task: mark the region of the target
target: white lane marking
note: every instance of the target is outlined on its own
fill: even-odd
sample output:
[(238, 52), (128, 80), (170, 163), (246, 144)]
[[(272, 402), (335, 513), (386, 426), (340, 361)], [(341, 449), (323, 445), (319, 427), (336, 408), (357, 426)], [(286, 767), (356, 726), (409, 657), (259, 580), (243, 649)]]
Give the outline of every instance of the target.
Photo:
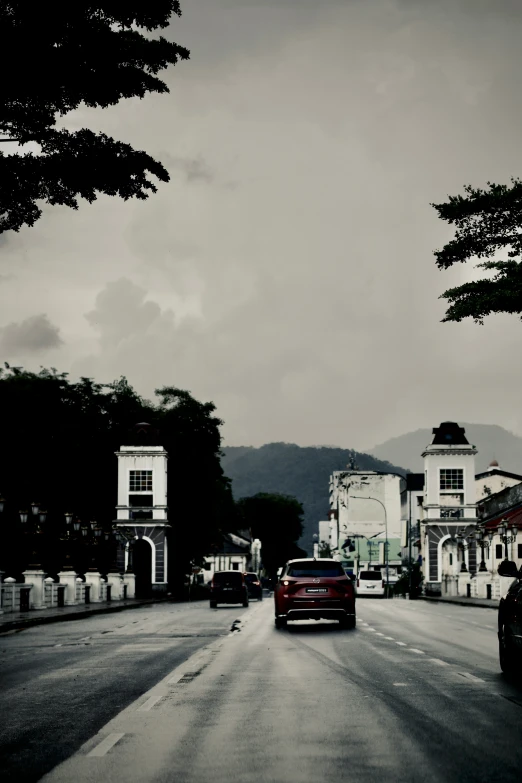
[(484, 680), (466, 672), (458, 672), (460, 675), (473, 682), (485, 682)]
[(471, 624), (478, 625), (480, 624), (474, 621), (469, 621), (471, 622)]
[(495, 630), (494, 626), (486, 625), (485, 628)]
[(372, 627), (368, 627), (366, 630), (373, 632), (375, 632), (375, 629)]
[(56, 644), (55, 647), (60, 647), (63, 645), (60, 643), (58, 644)]
[(407, 683), (403, 683), (399, 682), (397, 683), (393, 683), (393, 686), (398, 687), (407, 687), (408, 684)]
[(412, 652), (418, 654), (425, 654), (424, 651), (422, 651), (416, 648), (408, 648), (410, 652)]
[(406, 643), (400, 641), (396, 641), (396, 644), (402, 646), (407, 646)]
[(448, 663), (440, 659), (435, 658), (431, 658), (430, 661), (431, 662), (438, 664), (439, 665), (446, 666), (450, 665)]
[(359, 623), (365, 626), (366, 626), (370, 625), (366, 622), (361, 622), (363, 623)]
[(86, 756), (93, 757), (100, 757), (105, 756), (108, 751), (124, 736), (124, 733), (111, 733), (103, 740), (92, 750)]
[(166, 692), (162, 692), (152, 696), (137, 709), (137, 711), (150, 711), (155, 704), (162, 698), (166, 695)]
[(376, 632), (376, 635), (381, 636), (385, 637), (384, 636), (384, 634), (380, 632)]
[(394, 638), (393, 637), (385, 636), (384, 639), (389, 640), (394, 640)]

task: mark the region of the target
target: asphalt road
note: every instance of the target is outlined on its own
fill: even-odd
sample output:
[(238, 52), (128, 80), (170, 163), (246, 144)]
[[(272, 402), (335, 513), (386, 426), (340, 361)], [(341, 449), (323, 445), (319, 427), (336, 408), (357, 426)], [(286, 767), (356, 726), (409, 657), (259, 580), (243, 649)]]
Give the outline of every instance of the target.
[[(340, 630), (334, 622), (297, 622), (282, 632), (274, 629), (272, 601), (252, 602), (249, 609), (209, 609), (205, 604), (179, 608), (171, 615), (165, 607), (133, 611), (124, 628), (115, 628), (128, 618), (110, 617), (78, 623), (90, 646), (76, 638), (78, 657), (54, 647), (38, 654), (38, 635), (57, 635), (57, 626), (0, 639), (8, 665), (9, 691), (2, 693), (3, 716), (9, 709), (10, 741), (1, 748), (8, 781), (33, 780), (38, 764), (41, 774), (58, 762), (56, 744), (61, 757), (71, 756), (45, 776), (45, 783), (91, 783), (95, 781), (135, 783), (317, 783), (349, 779), (367, 783), (460, 783), (519, 782), (522, 778), (522, 684), (505, 680), (498, 668), (495, 610), (416, 602), (360, 598), (357, 629)], [(217, 635), (180, 637), (180, 622), (186, 628)], [(70, 637), (71, 628), (61, 628), (64, 640)], [(238, 631), (227, 631), (236, 618)], [(32, 778), (23, 777), (29, 767)]]
[(99, 615), (88, 619), (40, 626), (0, 635), (0, 778), (3, 783), (27, 783), (38, 780), (49, 770), (74, 753), (120, 711), (145, 693), (174, 668), (211, 641), (229, 632), (234, 620), (240, 618), (246, 609), (226, 606), (210, 613), (207, 602), (192, 604), (157, 604), (119, 613)]

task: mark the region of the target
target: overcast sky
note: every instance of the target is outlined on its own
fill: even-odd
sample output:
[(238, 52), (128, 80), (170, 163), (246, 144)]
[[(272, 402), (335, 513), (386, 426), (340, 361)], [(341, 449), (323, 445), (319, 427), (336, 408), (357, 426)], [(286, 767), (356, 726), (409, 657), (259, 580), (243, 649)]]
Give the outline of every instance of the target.
[(432, 253), (453, 235), (429, 205), (459, 192), (466, 183), (504, 182), (522, 174), (522, 2), (515, 0), (184, 0), (182, 20), (176, 18), (166, 35), (191, 49), (191, 60), (164, 72), (172, 92), (101, 111), (82, 110), (69, 118), (70, 127), (92, 126), (146, 150), (164, 162), (173, 178), (145, 203), (103, 198), (76, 211), (48, 207), (35, 227), (0, 236), (0, 359), (36, 370), (42, 365), (108, 382), (124, 374), (138, 391), (151, 399), (155, 386), (175, 385), (217, 405), (226, 445), (259, 445), (272, 441), (368, 448), (393, 436), (448, 419), (501, 425), (522, 435), (522, 409), (520, 405), (522, 323), (515, 317), (492, 317), (484, 325), (439, 323), (446, 308), (438, 296), (446, 289), (474, 276), (473, 268), (437, 271)]

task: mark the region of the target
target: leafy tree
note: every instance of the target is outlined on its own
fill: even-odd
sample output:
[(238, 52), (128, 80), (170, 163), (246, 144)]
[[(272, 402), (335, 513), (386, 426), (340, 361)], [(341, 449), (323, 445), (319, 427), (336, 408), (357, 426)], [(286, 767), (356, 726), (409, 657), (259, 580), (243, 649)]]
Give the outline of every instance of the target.
[(446, 269), (457, 263), (464, 263), (473, 258), (491, 259), (499, 250), (507, 254), (507, 260), (489, 260), (478, 263), (477, 267), (495, 272), (492, 278), (473, 281), (447, 290), (441, 295), (450, 303), (443, 321), (461, 321), (469, 316), (482, 325), (485, 317), (494, 313), (522, 314), (522, 264), (520, 260), (522, 249), (522, 180), (512, 178), (511, 186), (489, 183), (486, 190), (465, 187), (465, 196), (453, 196), (444, 204), (432, 205), (437, 210), (439, 217), (456, 227), (456, 236), (441, 249), (435, 252), (437, 266), (441, 269)]
[(283, 566), (288, 559), (306, 556), (306, 552), (298, 547), (297, 542), (303, 532), (303, 508), (301, 504), (295, 497), (274, 493), (259, 493), (253, 496), (240, 499), (237, 504), (240, 516), (243, 521), (243, 527), (250, 529), (254, 538), (260, 538), (262, 546), (261, 557), (265, 568), (273, 579), (279, 567)]
[[(93, 203), (99, 193), (124, 198), (145, 199), (157, 189), (149, 174), (166, 183), (170, 178), (164, 166), (143, 151), (133, 149), (130, 145), (86, 128), (70, 131), (57, 126), (58, 119), (84, 104), (88, 107), (106, 107), (117, 104), (122, 98), (143, 97), (149, 92), (166, 93), (169, 87), (156, 75), (163, 69), (189, 57), (188, 49), (163, 38), (150, 35), (153, 30), (167, 27), (172, 14), (181, 15), (180, 0), (100, 0), (89, 2), (78, 0), (68, 3), (28, 3), (21, 0), (8, 0), (0, 5), (0, 70), (10, 78), (3, 79), (0, 109), (0, 142), (38, 143), (39, 153), (10, 154), (0, 151), (0, 231), (18, 230), (24, 225), (32, 226), (41, 215), (40, 201), (78, 209), (78, 196)], [(21, 53), (19, 66), (13, 67), (13, 52)]]
[[(171, 565), (169, 580), (173, 586), (181, 584), (192, 563), (201, 561), (214, 540), (236, 523), (229, 478), (224, 477), (220, 464), (220, 420), (213, 415), (214, 404), (197, 402), (188, 392), (171, 387), (157, 390), (160, 403), (154, 404), (141, 398), (124, 378), (108, 384), (99, 384), (86, 377), (72, 384), (65, 373), (43, 369), (37, 374), (6, 365), (5, 370), (0, 369), (0, 407), (4, 414), (0, 441), (0, 493), (6, 500), (3, 517), (4, 545), (0, 550), (1, 563), (15, 575), (24, 570), (28, 556), (20, 531), (17, 512), (36, 500), (48, 511), (45, 541), (52, 542), (45, 554), (45, 569), (54, 574), (63, 566), (63, 553), (52, 543), (64, 521), (64, 513), (69, 510), (86, 523), (93, 519), (109, 531), (115, 518), (117, 479), (117, 461), (114, 453), (125, 443), (134, 443), (129, 434), (137, 422), (146, 421), (160, 431), (160, 441), (169, 453), (168, 482), (169, 518), (173, 526), (169, 548)], [(78, 548), (75, 565), (83, 572), (90, 563), (77, 558), (82, 550)]]

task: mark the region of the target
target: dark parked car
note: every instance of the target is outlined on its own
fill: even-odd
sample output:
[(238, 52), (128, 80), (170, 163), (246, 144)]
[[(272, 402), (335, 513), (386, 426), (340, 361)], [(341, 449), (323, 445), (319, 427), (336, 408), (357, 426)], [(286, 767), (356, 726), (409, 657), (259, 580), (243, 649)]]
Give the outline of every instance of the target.
[(275, 624), (277, 628), (285, 628), (288, 620), (311, 619), (337, 619), (344, 628), (354, 628), (356, 623), (355, 600), (355, 592), (352, 580), (346, 575), (339, 561), (324, 558), (318, 559), (309, 558), (289, 561), (282, 572), (274, 593), (275, 607)]
[(249, 598), (255, 598), (259, 600), (263, 600), (263, 587), (258, 574), (253, 572), (244, 572), (244, 577), (247, 587)]
[(498, 632), (500, 665), (503, 672), (507, 674), (522, 674), (522, 570), (518, 569), (514, 561), (505, 560), (499, 565), (498, 572), (501, 576), (513, 577), (514, 581), (505, 597), (500, 600), (498, 615)]
[(247, 586), (242, 572), (233, 570), (215, 572), (212, 579), (210, 589), (210, 607), (214, 608), (220, 603), (236, 604), (240, 602), (243, 606), (247, 607), (249, 603)]

